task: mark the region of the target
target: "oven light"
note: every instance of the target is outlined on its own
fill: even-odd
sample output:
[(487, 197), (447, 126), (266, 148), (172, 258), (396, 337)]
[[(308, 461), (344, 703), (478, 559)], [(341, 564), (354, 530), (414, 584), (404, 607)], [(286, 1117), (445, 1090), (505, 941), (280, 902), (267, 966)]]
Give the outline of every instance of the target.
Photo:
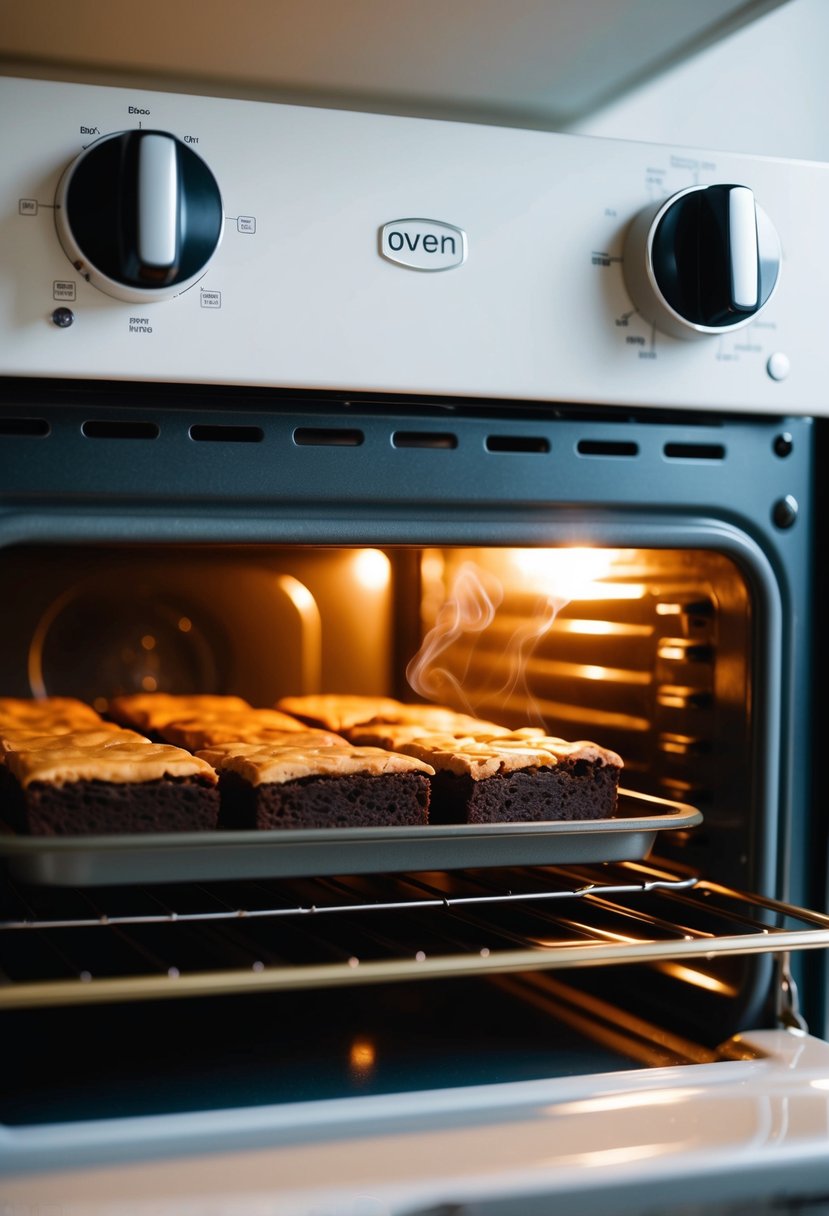
[(511, 559), (522, 581), (527, 588), (563, 602), (606, 599), (619, 600), (642, 599), (647, 591), (642, 584), (604, 582), (611, 574), (616, 555), (615, 551), (585, 548), (547, 549), (518, 549), (511, 551)]
[(829, 1091), (829, 1078), (823, 1078), (809, 1082), (810, 1087), (818, 1090)]
[(354, 554), (353, 565), (354, 576), (362, 588), (368, 591), (382, 591), (389, 585), (391, 570), (389, 559), (384, 553), (375, 549), (366, 549)]

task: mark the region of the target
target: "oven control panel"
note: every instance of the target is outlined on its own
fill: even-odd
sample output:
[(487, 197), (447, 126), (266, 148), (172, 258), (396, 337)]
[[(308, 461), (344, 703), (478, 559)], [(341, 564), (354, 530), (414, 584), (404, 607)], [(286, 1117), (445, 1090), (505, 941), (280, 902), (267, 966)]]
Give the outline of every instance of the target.
[(0, 106), (16, 118), (0, 131), (3, 158), (0, 305), (0, 375), (208, 383), (780, 413), (825, 414), (827, 369), (824, 311), (829, 275), (824, 229), (829, 207), (829, 166), (511, 129), (126, 89), (7, 78), (0, 80)]

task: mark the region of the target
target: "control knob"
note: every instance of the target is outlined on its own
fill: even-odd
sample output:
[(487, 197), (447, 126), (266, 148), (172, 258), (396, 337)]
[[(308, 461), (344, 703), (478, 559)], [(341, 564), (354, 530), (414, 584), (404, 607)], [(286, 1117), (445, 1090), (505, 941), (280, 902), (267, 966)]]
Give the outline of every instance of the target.
[(139, 130), (118, 133), (96, 141), (69, 165), (58, 186), (55, 212), (57, 232), (65, 253), (82, 275), (103, 292), (123, 300), (137, 302), (174, 297), (199, 279), (220, 243), (224, 224), (222, 200), (216, 180), (205, 162), (191, 148), (172, 135), (163, 131)]
[(694, 338), (726, 333), (749, 324), (769, 302), (778, 281), (781, 259), (780, 240), (766, 213), (757, 205), (752, 190), (741, 185), (692, 186), (641, 212), (632, 223), (626, 237), (623, 262), (625, 280), (632, 299), (641, 315), (661, 330), (678, 338)]

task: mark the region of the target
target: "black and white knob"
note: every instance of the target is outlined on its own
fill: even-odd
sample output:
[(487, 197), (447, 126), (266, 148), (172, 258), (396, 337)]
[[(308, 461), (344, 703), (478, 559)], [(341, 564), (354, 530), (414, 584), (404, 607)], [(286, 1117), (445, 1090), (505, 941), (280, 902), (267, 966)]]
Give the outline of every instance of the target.
[(778, 282), (781, 259), (780, 240), (770, 220), (756, 202), (752, 190), (742, 185), (721, 184), (691, 187), (640, 213), (632, 223), (625, 241), (623, 264), (627, 288), (640, 314), (664, 332), (680, 338), (694, 338), (726, 333), (750, 324), (770, 301)]
[(72, 162), (61, 179), (56, 197), (56, 223), (59, 239), (72, 264), (99, 290), (123, 300), (137, 302), (163, 299), (178, 295), (201, 277), (219, 245), (223, 230), (223, 207), (218, 185), (208, 165), (188, 146), (168, 132), (139, 130), (119, 133), (97, 141)]

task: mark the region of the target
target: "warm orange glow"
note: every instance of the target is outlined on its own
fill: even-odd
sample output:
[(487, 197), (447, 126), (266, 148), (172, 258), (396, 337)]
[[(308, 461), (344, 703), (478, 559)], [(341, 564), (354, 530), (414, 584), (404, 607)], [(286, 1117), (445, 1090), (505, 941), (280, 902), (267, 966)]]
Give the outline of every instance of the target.
[(352, 1042), (349, 1049), (348, 1065), (351, 1072), (359, 1077), (364, 1078), (373, 1071), (376, 1063), (376, 1047), (372, 1040), (365, 1038), (355, 1038)]
[(149, 651), (153, 650), (156, 645), (156, 639), (151, 635), (144, 635), (141, 639), (141, 645), (144, 650)]
[(640, 584), (604, 582), (611, 575), (616, 555), (615, 551), (576, 547), (557, 549), (517, 549), (510, 552), (510, 559), (527, 588), (561, 601), (640, 599), (646, 594), (646, 588)]
[(368, 591), (382, 591), (388, 586), (391, 575), (391, 567), (388, 557), (380, 551), (375, 549), (366, 549), (355, 554), (353, 558), (353, 569), (355, 578), (361, 587)]
[(178, 630), (184, 633), (189, 633), (192, 628), (192, 622), (188, 617), (182, 616), (178, 622)]
[(737, 994), (733, 986), (711, 975), (676, 962), (667, 961), (662, 964), (659, 969), (675, 978), (699, 988), (722, 995), (732, 997)]
[(157, 680), (152, 676), (143, 676), (141, 683), (143, 690), (147, 692), (155, 692), (157, 689)]

